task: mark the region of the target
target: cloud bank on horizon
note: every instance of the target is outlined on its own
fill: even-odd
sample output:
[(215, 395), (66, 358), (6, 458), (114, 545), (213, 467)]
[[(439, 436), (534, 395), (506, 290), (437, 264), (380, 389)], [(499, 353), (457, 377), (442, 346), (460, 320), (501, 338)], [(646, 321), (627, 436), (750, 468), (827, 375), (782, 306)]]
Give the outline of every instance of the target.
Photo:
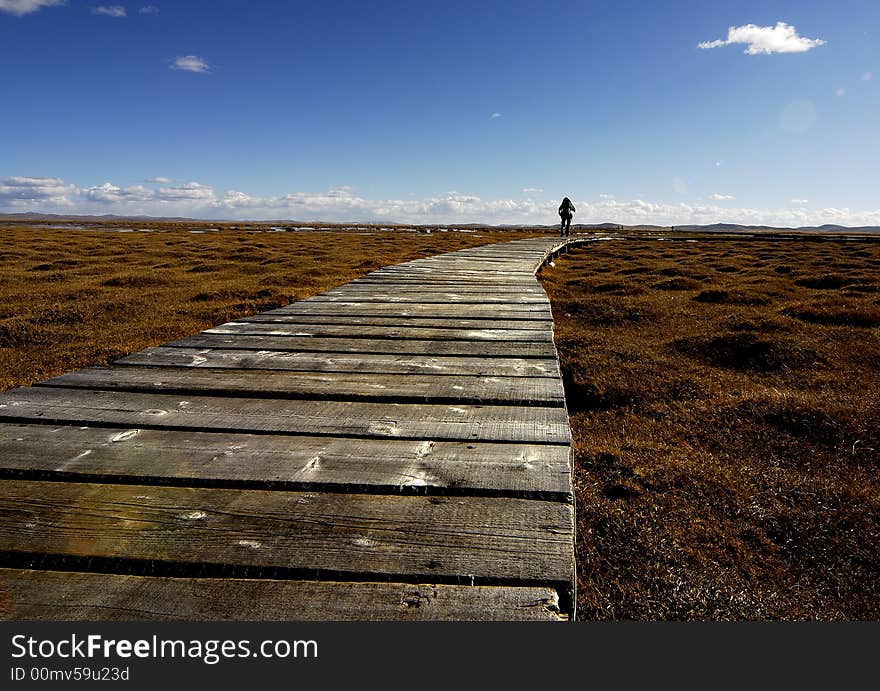
[[(141, 184), (124, 187), (109, 182), (96, 186), (82, 187), (59, 178), (18, 176), (0, 179), (0, 213), (31, 212), (92, 215), (124, 215), (178, 216), (209, 219), (252, 220), (288, 219), (297, 221), (435, 223), (535, 224), (551, 225), (556, 222), (557, 199), (489, 199), (453, 192), (422, 199), (368, 199), (357, 195), (352, 188), (343, 186), (320, 192), (295, 192), (276, 196), (262, 197), (235, 190), (219, 191), (209, 185), (194, 181), (172, 185), (167, 177), (155, 177), (148, 182), (153, 186)], [(845, 208), (804, 209), (807, 200), (793, 199), (790, 206), (768, 209), (722, 207), (711, 203), (657, 203), (638, 199), (620, 200), (603, 193), (594, 199), (574, 199), (578, 212), (575, 222), (671, 225), (733, 223), (746, 225), (805, 226), (832, 224), (851, 226), (880, 226), (880, 211), (855, 211)], [(712, 195), (712, 198), (732, 199), (731, 195)]]

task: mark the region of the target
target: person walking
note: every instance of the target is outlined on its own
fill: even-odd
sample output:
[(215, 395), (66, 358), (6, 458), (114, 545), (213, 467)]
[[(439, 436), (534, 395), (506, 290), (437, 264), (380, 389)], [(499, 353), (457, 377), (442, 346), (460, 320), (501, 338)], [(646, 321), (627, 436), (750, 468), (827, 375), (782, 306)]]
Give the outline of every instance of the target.
[(564, 197), (559, 207), (558, 211), (561, 220), (560, 233), (560, 237), (565, 237), (570, 235), (570, 228), (572, 217), (576, 210), (574, 205), (568, 197)]

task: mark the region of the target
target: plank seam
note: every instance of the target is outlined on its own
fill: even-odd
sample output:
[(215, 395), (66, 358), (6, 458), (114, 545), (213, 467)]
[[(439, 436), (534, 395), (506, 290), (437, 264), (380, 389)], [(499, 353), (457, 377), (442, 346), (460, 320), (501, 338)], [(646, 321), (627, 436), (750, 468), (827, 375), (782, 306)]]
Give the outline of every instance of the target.
[(566, 581), (462, 575), (455, 576), (429, 573), (411, 574), (364, 572), (325, 569), (321, 568), (262, 566), (146, 559), (48, 554), (44, 553), (0, 551), (0, 567), (47, 571), (99, 573), (120, 575), (171, 577), (226, 578), (257, 580), (278, 580), (293, 581), (304, 580), (350, 582), (376, 582), (389, 583), (517, 587), (547, 587), (555, 589), (559, 596), (559, 608), (562, 613), (572, 612), (570, 583)]

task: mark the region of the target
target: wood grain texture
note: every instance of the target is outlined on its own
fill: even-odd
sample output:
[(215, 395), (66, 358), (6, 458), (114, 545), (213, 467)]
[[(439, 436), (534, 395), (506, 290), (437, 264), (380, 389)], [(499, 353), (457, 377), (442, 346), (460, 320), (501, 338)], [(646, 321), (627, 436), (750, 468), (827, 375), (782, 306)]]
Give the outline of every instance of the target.
[(392, 354), (288, 352), (284, 351), (156, 347), (117, 360), (119, 364), (162, 366), (251, 369), (315, 372), (363, 372), (419, 375), (424, 374), (447, 375), (559, 377), (557, 360), (549, 358), (481, 358), (477, 357)]
[[(510, 331), (539, 331), (545, 334), (528, 334), (528, 338), (547, 338), (552, 326), (552, 321), (540, 320), (505, 322), (489, 317), (472, 318), (416, 317), (386, 316), (316, 315), (299, 315), (295, 317), (273, 316), (264, 313), (241, 318), (223, 325), (258, 323), (282, 323), (304, 325), (308, 324), (323, 325), (389, 327), (388, 333), (398, 333), (408, 338), (428, 338), (412, 331), (401, 331), (405, 328), (453, 329), (461, 331), (466, 334), (473, 330), (477, 335), (469, 337), (465, 335), (455, 337), (460, 340), (468, 340), (481, 337), (479, 332), (488, 331), (492, 333)], [(384, 331), (377, 330), (372, 337), (389, 338)], [(358, 337), (361, 332), (353, 331), (354, 337)], [(510, 336), (509, 340), (520, 340)]]
[(548, 305), (546, 298), (527, 295), (518, 295), (513, 293), (501, 294), (465, 294), (458, 292), (452, 292), (432, 293), (420, 292), (414, 294), (382, 292), (368, 292), (360, 290), (356, 292), (347, 292), (340, 294), (321, 294), (308, 299), (308, 303), (323, 303), (356, 304), (367, 303), (408, 305), (413, 304), (472, 304), (477, 305), (498, 304), (504, 307), (511, 305)]
[(307, 300), (265, 313), (271, 315), (328, 314), (362, 316), (430, 316), (449, 318), (487, 317), (502, 320), (525, 319), (553, 320), (549, 305), (537, 304), (478, 305), (470, 304), (414, 303), (402, 305), (362, 302), (343, 302), (331, 303)]
[(268, 398), (307, 398), (328, 400), (417, 402), (562, 406), (564, 401), (563, 385), (558, 378), (542, 377), (461, 376), (318, 372), (298, 372), (294, 374), (281, 371), (245, 369), (211, 369), (188, 367), (149, 367), (128, 365), (88, 368), (50, 379), (36, 385), (119, 391), (136, 391), (179, 395), (198, 394)]
[(558, 595), (555, 590), (545, 587), (508, 587), (352, 582), (336, 582), (152, 577), (15, 569), (0, 569), (0, 619), (19, 621), (299, 621), (561, 621), (567, 619), (559, 611)]
[(422, 441), (373, 438), (358, 439), (305, 436), (298, 437), (190, 431), (16, 424), (0, 424), (0, 477), (50, 478), (77, 478), (83, 481), (255, 488), (310, 489), (322, 487), (331, 491), (427, 494), (478, 494), (569, 501), (571, 496), (568, 447), (560, 445), (476, 443), (426, 440)]
[(292, 336), (270, 336), (239, 334), (234, 335), (226, 334), (205, 333), (168, 343), (168, 347), (261, 350), (301, 352), (430, 355), (483, 357), (534, 358), (547, 359), (555, 357), (556, 352), (553, 344), (545, 341), (535, 342), (526, 341), (514, 342), (485, 341), (477, 339), (467, 340), (384, 339), (370, 338), (356, 339), (348, 337)]
[(438, 326), (411, 326), (407, 324), (400, 326), (376, 324), (369, 319), (348, 318), (343, 320), (350, 323), (310, 323), (302, 317), (259, 317), (255, 316), (208, 329), (202, 333), (272, 335), (287, 336), (402, 339), (433, 340), (454, 340), (499, 341), (513, 342), (518, 341), (552, 343), (552, 322), (523, 321), (515, 323), (518, 328), (508, 328), (511, 324), (499, 324), (497, 328), (477, 326), (473, 328), (456, 328), (454, 320), (437, 320)]
[(559, 407), (410, 404), (305, 400), (290, 400), (197, 396), (181, 396), (45, 387), (18, 388), (5, 394), (0, 405), (0, 419), (23, 421), (41, 421), (46, 424), (73, 423), (139, 427), (312, 435), (404, 438), (422, 440), (505, 441), (570, 444), (570, 430), (565, 409)]
[(531, 286), (487, 285), (468, 285), (459, 287), (443, 285), (425, 285), (419, 286), (406, 283), (368, 283), (360, 284), (352, 282), (343, 286), (320, 293), (321, 296), (353, 296), (366, 294), (383, 295), (381, 294), (394, 295), (400, 294), (409, 295), (423, 294), (431, 297), (444, 294), (471, 296), (479, 296), (483, 294), (501, 297), (508, 297), (520, 295), (534, 296), (547, 299), (543, 290), (537, 283)]
[[(69, 556), (79, 564), (91, 559), (125, 563), (137, 571), (150, 571), (152, 561), (176, 566), (194, 577), (202, 575), (200, 565), (248, 567), (270, 575), (281, 569), (288, 578), (328, 580), (390, 580), (410, 579), (491, 585), (555, 585), (572, 582), (573, 507), (561, 502), (485, 497), (432, 497), (167, 487), (6, 480), (0, 502), (0, 566), (12, 560), (47, 557)], [(383, 578), (364, 578), (373, 573)]]

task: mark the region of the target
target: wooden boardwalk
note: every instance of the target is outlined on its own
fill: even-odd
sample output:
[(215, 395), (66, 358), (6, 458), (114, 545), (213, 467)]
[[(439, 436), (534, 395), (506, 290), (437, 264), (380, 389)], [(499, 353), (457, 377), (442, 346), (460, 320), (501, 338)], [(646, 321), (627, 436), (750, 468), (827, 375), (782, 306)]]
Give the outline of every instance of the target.
[(573, 500), (570, 479), (570, 431), (554, 344), (549, 300), (533, 274), (561, 242), (541, 237), (475, 248), (387, 267), (315, 297), (123, 358), (112, 366), (85, 369), (0, 395), (0, 616), (13, 619), (237, 619), (241, 620), (440, 619), (562, 620), (574, 616)]

